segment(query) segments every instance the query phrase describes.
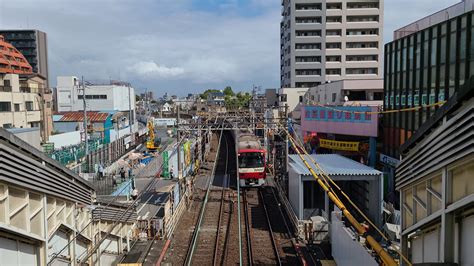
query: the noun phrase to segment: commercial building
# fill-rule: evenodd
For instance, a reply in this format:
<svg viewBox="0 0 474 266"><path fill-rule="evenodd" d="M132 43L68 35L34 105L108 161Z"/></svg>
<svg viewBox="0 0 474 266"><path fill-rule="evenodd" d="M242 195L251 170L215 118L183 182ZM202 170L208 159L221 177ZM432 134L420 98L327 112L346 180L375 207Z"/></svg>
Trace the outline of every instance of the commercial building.
<svg viewBox="0 0 474 266"><path fill-rule="evenodd" d="M305 102L309 104L313 103L317 103L324 105L340 106L345 105L350 106L354 105L361 106L381 106L383 103L383 79L367 79L357 80L353 80L341 80L323 84L310 88L305 96Z"/></svg>
<svg viewBox="0 0 474 266"><path fill-rule="evenodd" d="M395 168L400 158L400 147L414 135L426 122L430 121L441 103L451 98L474 72L474 40L472 18L472 1L464 1L411 24L396 31L394 35L397 39L385 45L384 110L396 110L415 107L419 109L406 112L396 112L385 114L383 121L383 143L382 158L387 158L384 171L389 174L390 187L393 187Z"/></svg>
<svg viewBox="0 0 474 266"><path fill-rule="evenodd" d="M368 79L366 80L342 80L323 84L309 89L304 98L303 114L301 120L301 136L304 140L307 149L319 153L334 153L343 155L357 161L368 163L372 168L376 166L376 141L379 134L378 130L379 120L378 115L373 115L366 112L378 112L383 104L383 80L379 79Z"/></svg>
<svg viewBox="0 0 474 266"><path fill-rule="evenodd" d="M474 175L474 137L472 133L474 128L474 82L473 78L474 66L473 1L466 0L395 31L395 40L385 46L385 90L384 109L395 110L414 107L418 108L408 112L395 112L384 115L384 134L383 157L388 158L386 168L393 174L396 168L395 189L400 192L401 220L401 237L402 251L412 263L441 263L463 265L470 265L474 263L474 256L472 250L474 235L474 190L472 179Z"/></svg>
<svg viewBox="0 0 474 266"><path fill-rule="evenodd" d="M85 97L87 107L87 111L92 111L116 113L120 112L127 121L130 120L127 126L131 124L135 133L138 130L135 111L136 106L135 89L126 83L112 81L108 83L87 85L85 87ZM58 112L84 111L84 93L77 77L69 76L57 77L56 97Z"/></svg>
<svg viewBox="0 0 474 266"><path fill-rule="evenodd" d="M32 67L33 72L45 77L47 82L49 79L48 60L47 37L46 33L38 30L30 30L27 29L23 30L0 30L0 35L4 36L5 40L9 42L24 55L26 59ZM48 82L45 83L49 84Z"/></svg>
<svg viewBox="0 0 474 266"><path fill-rule="evenodd" d="M328 81L344 79L382 78L382 65L381 57L382 53L383 5L383 0L358 1L354 0L324 1L320 0L282 0L282 20L280 24L281 87L313 87Z"/></svg>
<svg viewBox="0 0 474 266"><path fill-rule="evenodd" d="M450 97L446 104L436 110L431 118L407 141L401 147L402 158L396 172L396 188L401 194L401 227L402 251L414 263L457 263L457 265L474 265L474 254L472 250L474 242L474 163L474 76L469 80Z"/></svg>

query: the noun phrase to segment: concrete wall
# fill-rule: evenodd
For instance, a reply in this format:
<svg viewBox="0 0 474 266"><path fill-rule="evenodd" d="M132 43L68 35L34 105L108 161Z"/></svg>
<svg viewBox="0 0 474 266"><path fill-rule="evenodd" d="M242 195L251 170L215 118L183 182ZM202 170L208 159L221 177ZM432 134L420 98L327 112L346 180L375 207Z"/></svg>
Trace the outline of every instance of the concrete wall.
<svg viewBox="0 0 474 266"><path fill-rule="evenodd" d="M73 132L69 132L50 136L49 141L50 142L54 143L55 150L64 147L81 143L81 131L71 131Z"/></svg>
<svg viewBox="0 0 474 266"><path fill-rule="evenodd" d="M281 102L281 97L279 103L280 107L284 107L286 103L288 106L288 112L294 112L296 108L300 102L300 96L304 98L304 96L308 90L308 88L280 88L279 90L279 94L282 95L282 94L286 94L287 98L287 102Z"/></svg>
<svg viewBox="0 0 474 266"><path fill-rule="evenodd" d="M12 133L35 148L41 151L42 150L41 143L41 138L40 129L38 128L24 128L22 129L8 129L8 131Z"/></svg>
<svg viewBox="0 0 474 266"><path fill-rule="evenodd" d="M332 255L337 265L342 266L362 265L369 266L377 266L378 264L375 260L365 248L362 244L358 242L352 231L346 227L344 225L340 218L341 216L340 212L332 212L332 220L330 228L331 243L332 251Z"/></svg>

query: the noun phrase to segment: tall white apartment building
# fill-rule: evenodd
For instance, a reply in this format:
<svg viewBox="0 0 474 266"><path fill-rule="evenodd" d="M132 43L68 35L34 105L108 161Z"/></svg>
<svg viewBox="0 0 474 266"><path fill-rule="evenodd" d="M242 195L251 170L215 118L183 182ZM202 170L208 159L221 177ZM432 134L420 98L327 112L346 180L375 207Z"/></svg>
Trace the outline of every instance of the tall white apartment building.
<svg viewBox="0 0 474 266"><path fill-rule="evenodd" d="M313 87L329 81L348 79L374 79L382 77L383 7L383 0L282 0L281 43L281 87Z"/></svg>

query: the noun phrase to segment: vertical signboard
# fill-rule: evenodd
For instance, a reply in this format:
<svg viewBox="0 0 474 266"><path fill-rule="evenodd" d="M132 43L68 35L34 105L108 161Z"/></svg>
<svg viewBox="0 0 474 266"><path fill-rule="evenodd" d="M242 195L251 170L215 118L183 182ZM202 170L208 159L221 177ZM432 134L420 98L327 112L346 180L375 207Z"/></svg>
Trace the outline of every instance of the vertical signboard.
<svg viewBox="0 0 474 266"><path fill-rule="evenodd" d="M162 154L163 163L162 176L162 177L169 178L169 162L168 151L164 151Z"/></svg>

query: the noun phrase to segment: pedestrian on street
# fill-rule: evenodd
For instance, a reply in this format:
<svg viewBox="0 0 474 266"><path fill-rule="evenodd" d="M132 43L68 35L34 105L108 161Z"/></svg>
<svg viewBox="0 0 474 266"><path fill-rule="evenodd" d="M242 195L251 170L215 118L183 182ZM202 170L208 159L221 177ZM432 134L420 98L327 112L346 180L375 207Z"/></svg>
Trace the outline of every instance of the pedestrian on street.
<svg viewBox="0 0 474 266"><path fill-rule="evenodd" d="M104 169L102 165L103 164L99 164L98 168L98 172L99 180L103 178L104 176Z"/></svg>
<svg viewBox="0 0 474 266"><path fill-rule="evenodd" d="M121 181L124 182L125 182L126 178L125 177L125 171L123 167L122 167L120 171Z"/></svg>
<svg viewBox="0 0 474 266"><path fill-rule="evenodd" d="M135 187L135 190L134 188L131 194L131 198L134 200L136 200L138 196L138 191Z"/></svg>
<svg viewBox="0 0 474 266"><path fill-rule="evenodd" d="M132 170L131 166L128 170L128 177L131 178L132 178Z"/></svg>

